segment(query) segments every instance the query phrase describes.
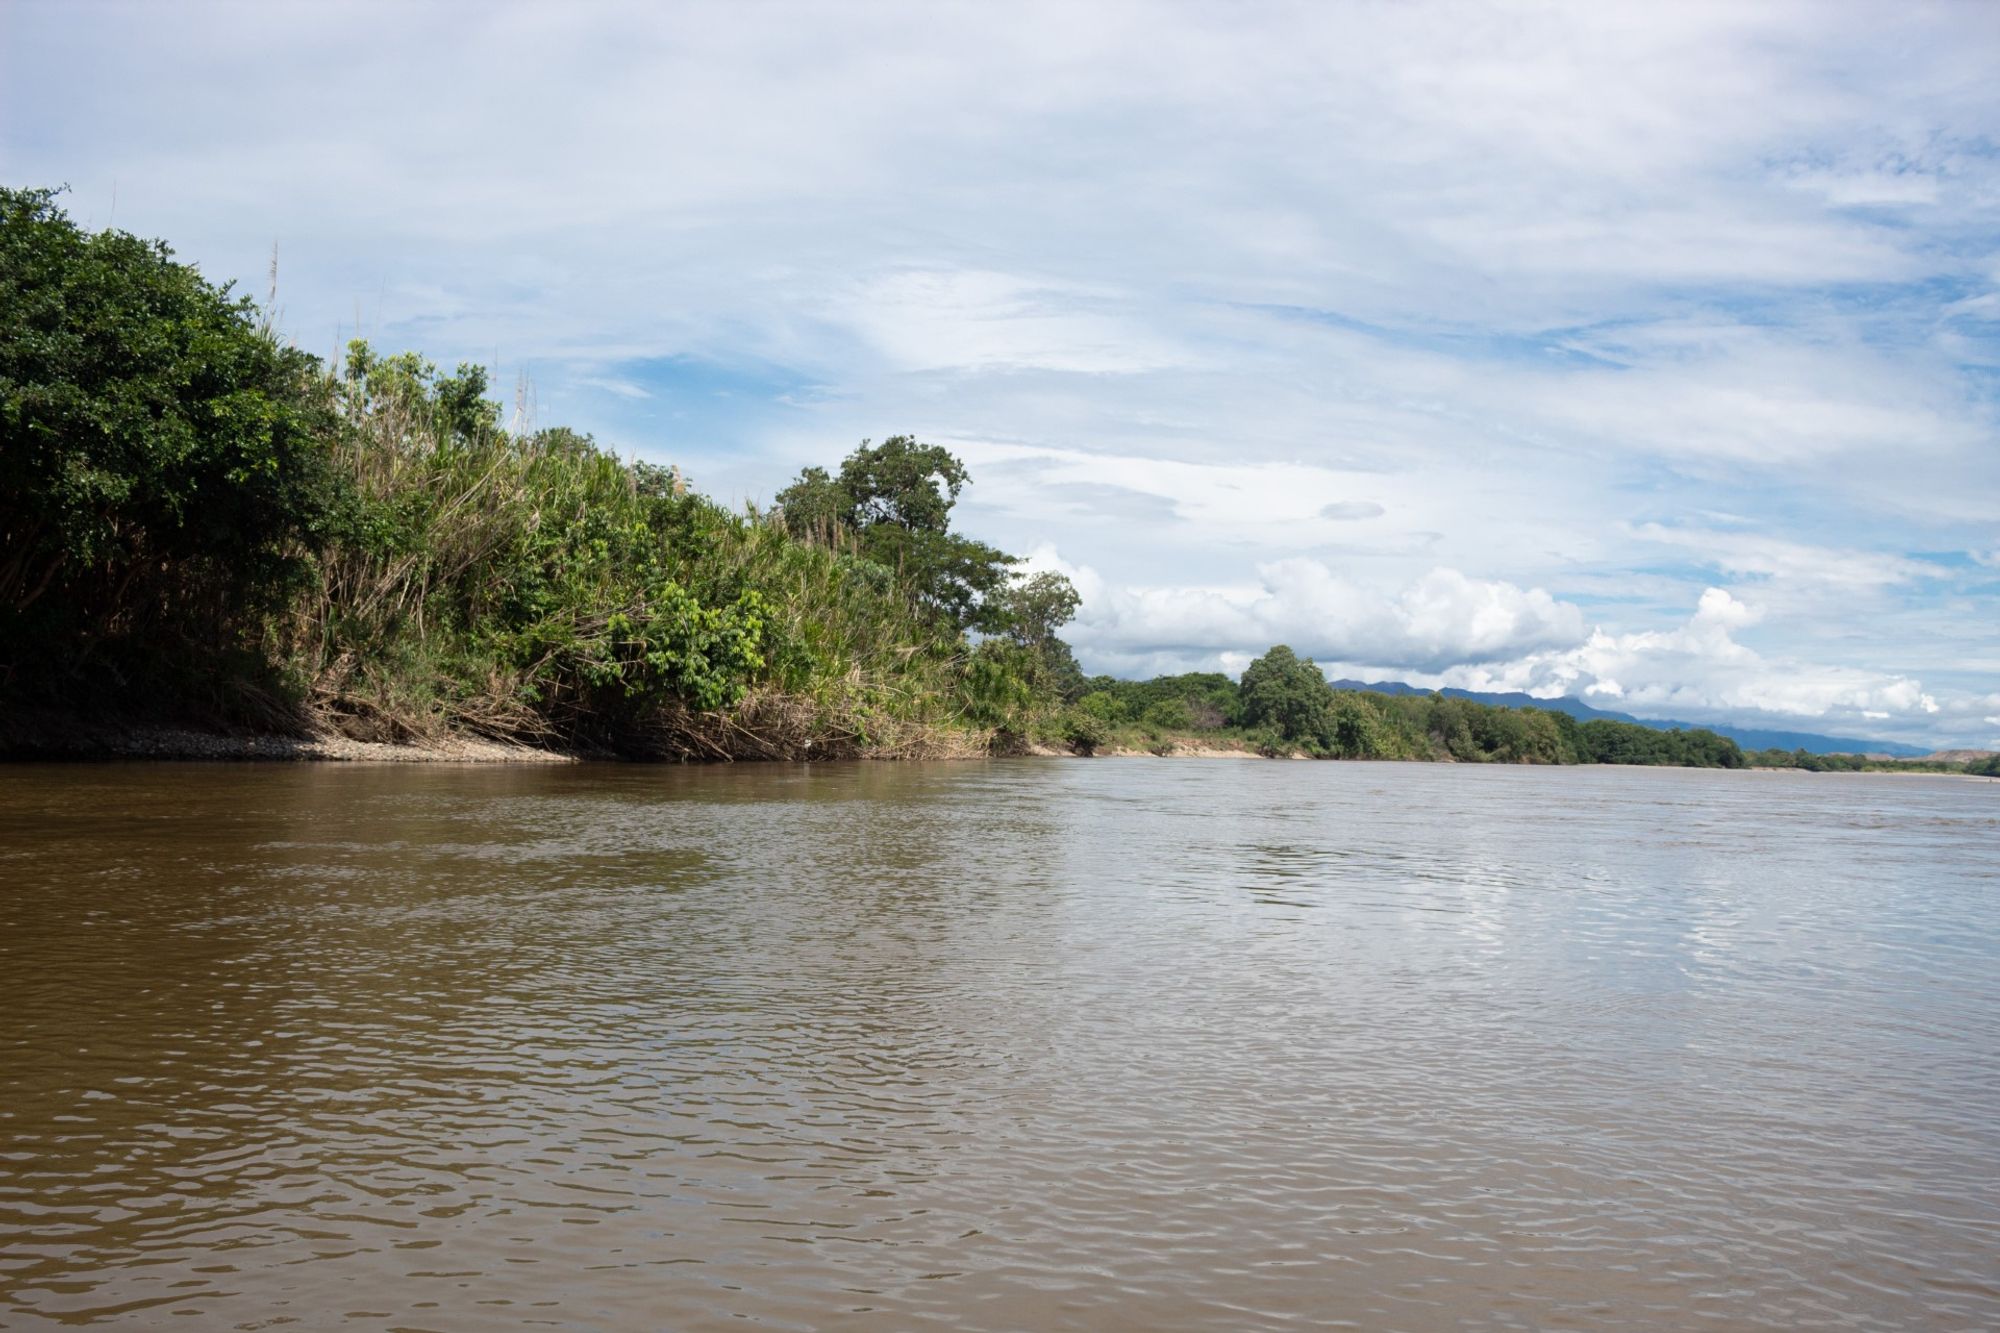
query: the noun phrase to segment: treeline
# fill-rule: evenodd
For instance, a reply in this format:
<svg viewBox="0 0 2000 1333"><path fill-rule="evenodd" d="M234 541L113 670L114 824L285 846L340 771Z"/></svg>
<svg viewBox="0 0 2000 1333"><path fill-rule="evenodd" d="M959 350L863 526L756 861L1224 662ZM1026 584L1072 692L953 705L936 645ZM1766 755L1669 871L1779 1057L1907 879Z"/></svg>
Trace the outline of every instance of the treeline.
<svg viewBox="0 0 2000 1333"><path fill-rule="evenodd" d="M1900 772L1964 774L2000 777L2000 753L1963 763L1947 760L1917 758L1873 758L1859 754L1816 754L1800 749L1790 751L1774 748L1767 748L1749 753L1752 767L1794 769L1811 772Z"/></svg>
<svg viewBox="0 0 2000 1333"><path fill-rule="evenodd" d="M402 741L455 733L624 753L704 757L962 753L1020 744L1031 718L1058 709L1054 671L1069 659L1054 633L1076 604L1064 581L1014 579L1012 557L951 532L949 518L966 472L949 454L902 437L856 451L837 477L810 470L777 514L733 513L690 491L676 471L622 460L566 428L510 432L478 366L445 373L415 355L381 356L359 342L334 366L284 345L250 302L208 283L160 243L75 227L47 191L0 190L0 734L0 745L30 745L64 720L173 722Z"/></svg>
<svg viewBox="0 0 2000 1333"><path fill-rule="evenodd" d="M1746 752L1733 740L1704 729L1661 729L1607 719L1578 720L1561 711L1497 706L1435 693L1425 696L1334 690L1318 667L1281 645L1251 664L1239 682L1219 673L1192 673L1135 681L1096 675L1077 685L1071 727L1091 745L1165 754L1192 747L1238 747L1272 755L1485 763L1654 765L1718 768L1786 768L1814 772L1926 772L2000 777L2000 754L1971 761L1881 759L1772 749Z"/></svg>
<svg viewBox="0 0 2000 1333"><path fill-rule="evenodd" d="M1705 730L1663 731L1607 720L1582 722L1555 710L1498 707L1437 694L1401 696L1333 689L1318 666L1280 645L1248 665L1239 683L1219 673L1196 673L1136 682L1097 676L1085 681L1075 709L1101 726L1097 743L1166 752L1183 745L1240 744L1267 754L1299 753L1325 758L1540 764L1606 763L1741 768L1747 760L1737 743Z"/></svg>

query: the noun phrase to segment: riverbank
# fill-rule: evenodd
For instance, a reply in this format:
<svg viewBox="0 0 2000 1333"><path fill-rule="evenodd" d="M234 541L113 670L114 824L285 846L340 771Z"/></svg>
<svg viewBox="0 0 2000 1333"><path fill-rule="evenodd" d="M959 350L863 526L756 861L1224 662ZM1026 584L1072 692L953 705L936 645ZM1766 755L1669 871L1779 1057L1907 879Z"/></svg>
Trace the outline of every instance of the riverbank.
<svg viewBox="0 0 2000 1333"><path fill-rule="evenodd" d="M72 725L56 733L42 732L27 740L0 746L0 762L41 761L61 762L132 761L305 762L566 764L577 762L582 756L474 737L454 736L400 743L362 741L330 733L295 736L220 733L180 727L109 728Z"/></svg>

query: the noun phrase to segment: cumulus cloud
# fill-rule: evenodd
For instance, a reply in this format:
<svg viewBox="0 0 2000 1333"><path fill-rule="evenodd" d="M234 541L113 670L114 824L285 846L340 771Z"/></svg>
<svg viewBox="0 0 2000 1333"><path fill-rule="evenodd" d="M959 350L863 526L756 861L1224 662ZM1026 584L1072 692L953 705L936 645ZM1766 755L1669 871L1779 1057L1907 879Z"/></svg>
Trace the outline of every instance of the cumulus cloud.
<svg viewBox="0 0 2000 1333"><path fill-rule="evenodd" d="M1373 664L1412 671L1437 672L1465 664L1501 661L1581 642L1586 632L1581 611L1538 588L1524 589L1507 582L1475 580L1454 569L1434 569L1401 588L1385 591L1366 587L1307 557L1260 564L1256 584L1233 587L1114 587L1091 568L1070 566L1047 547L1031 556L1031 566L1067 573L1077 585L1084 604L1068 635L1084 658L1108 654L1125 660L1212 659L1283 643L1322 660Z"/></svg>
<svg viewBox="0 0 2000 1333"><path fill-rule="evenodd" d="M1763 655L1737 639L1737 633L1760 620L1760 611L1719 588L1708 588L1687 621L1672 630L1614 634L1597 629L1580 645L1556 651L1526 654L1514 661L1444 672L1447 682L1467 688L1521 690L1544 695L1571 694L1649 716L1682 716L1702 721L1725 714L1757 713L1797 719L1852 719L1923 718L1940 712L1939 704L1915 678Z"/></svg>

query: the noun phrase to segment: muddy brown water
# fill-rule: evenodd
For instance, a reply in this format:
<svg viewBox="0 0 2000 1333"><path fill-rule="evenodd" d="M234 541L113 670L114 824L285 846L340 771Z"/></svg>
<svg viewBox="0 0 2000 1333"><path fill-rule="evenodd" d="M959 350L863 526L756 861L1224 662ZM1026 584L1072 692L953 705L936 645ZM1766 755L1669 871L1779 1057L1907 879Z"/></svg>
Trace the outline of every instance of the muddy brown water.
<svg viewBox="0 0 2000 1333"><path fill-rule="evenodd" d="M210 1329L538 1329L1989 1328L2000 1326L2000 784L1868 776L1113 760L709 769L162 765L0 768L0 1325Z"/></svg>

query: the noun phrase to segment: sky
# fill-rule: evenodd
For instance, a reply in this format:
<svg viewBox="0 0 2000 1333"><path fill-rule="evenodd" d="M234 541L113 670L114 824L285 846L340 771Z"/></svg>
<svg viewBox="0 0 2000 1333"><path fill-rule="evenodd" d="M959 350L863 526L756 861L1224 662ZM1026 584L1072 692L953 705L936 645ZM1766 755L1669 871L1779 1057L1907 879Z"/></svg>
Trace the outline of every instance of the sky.
<svg viewBox="0 0 2000 1333"><path fill-rule="evenodd" d="M1571 695L1621 712L1936 744L2000 747L2000 4L1185 4L209 4L0 1L0 182L66 186L74 219L169 239L180 257L262 299L276 248L280 326L304 348L329 354L358 332L379 348L488 365L514 419L582 428L625 455L678 464L719 500L764 503L805 465L834 465L863 439L905 433L953 449L972 471L957 525L1074 579L1085 600L1068 635L1087 671L1232 670L1279 641L1344 677Z"/></svg>

